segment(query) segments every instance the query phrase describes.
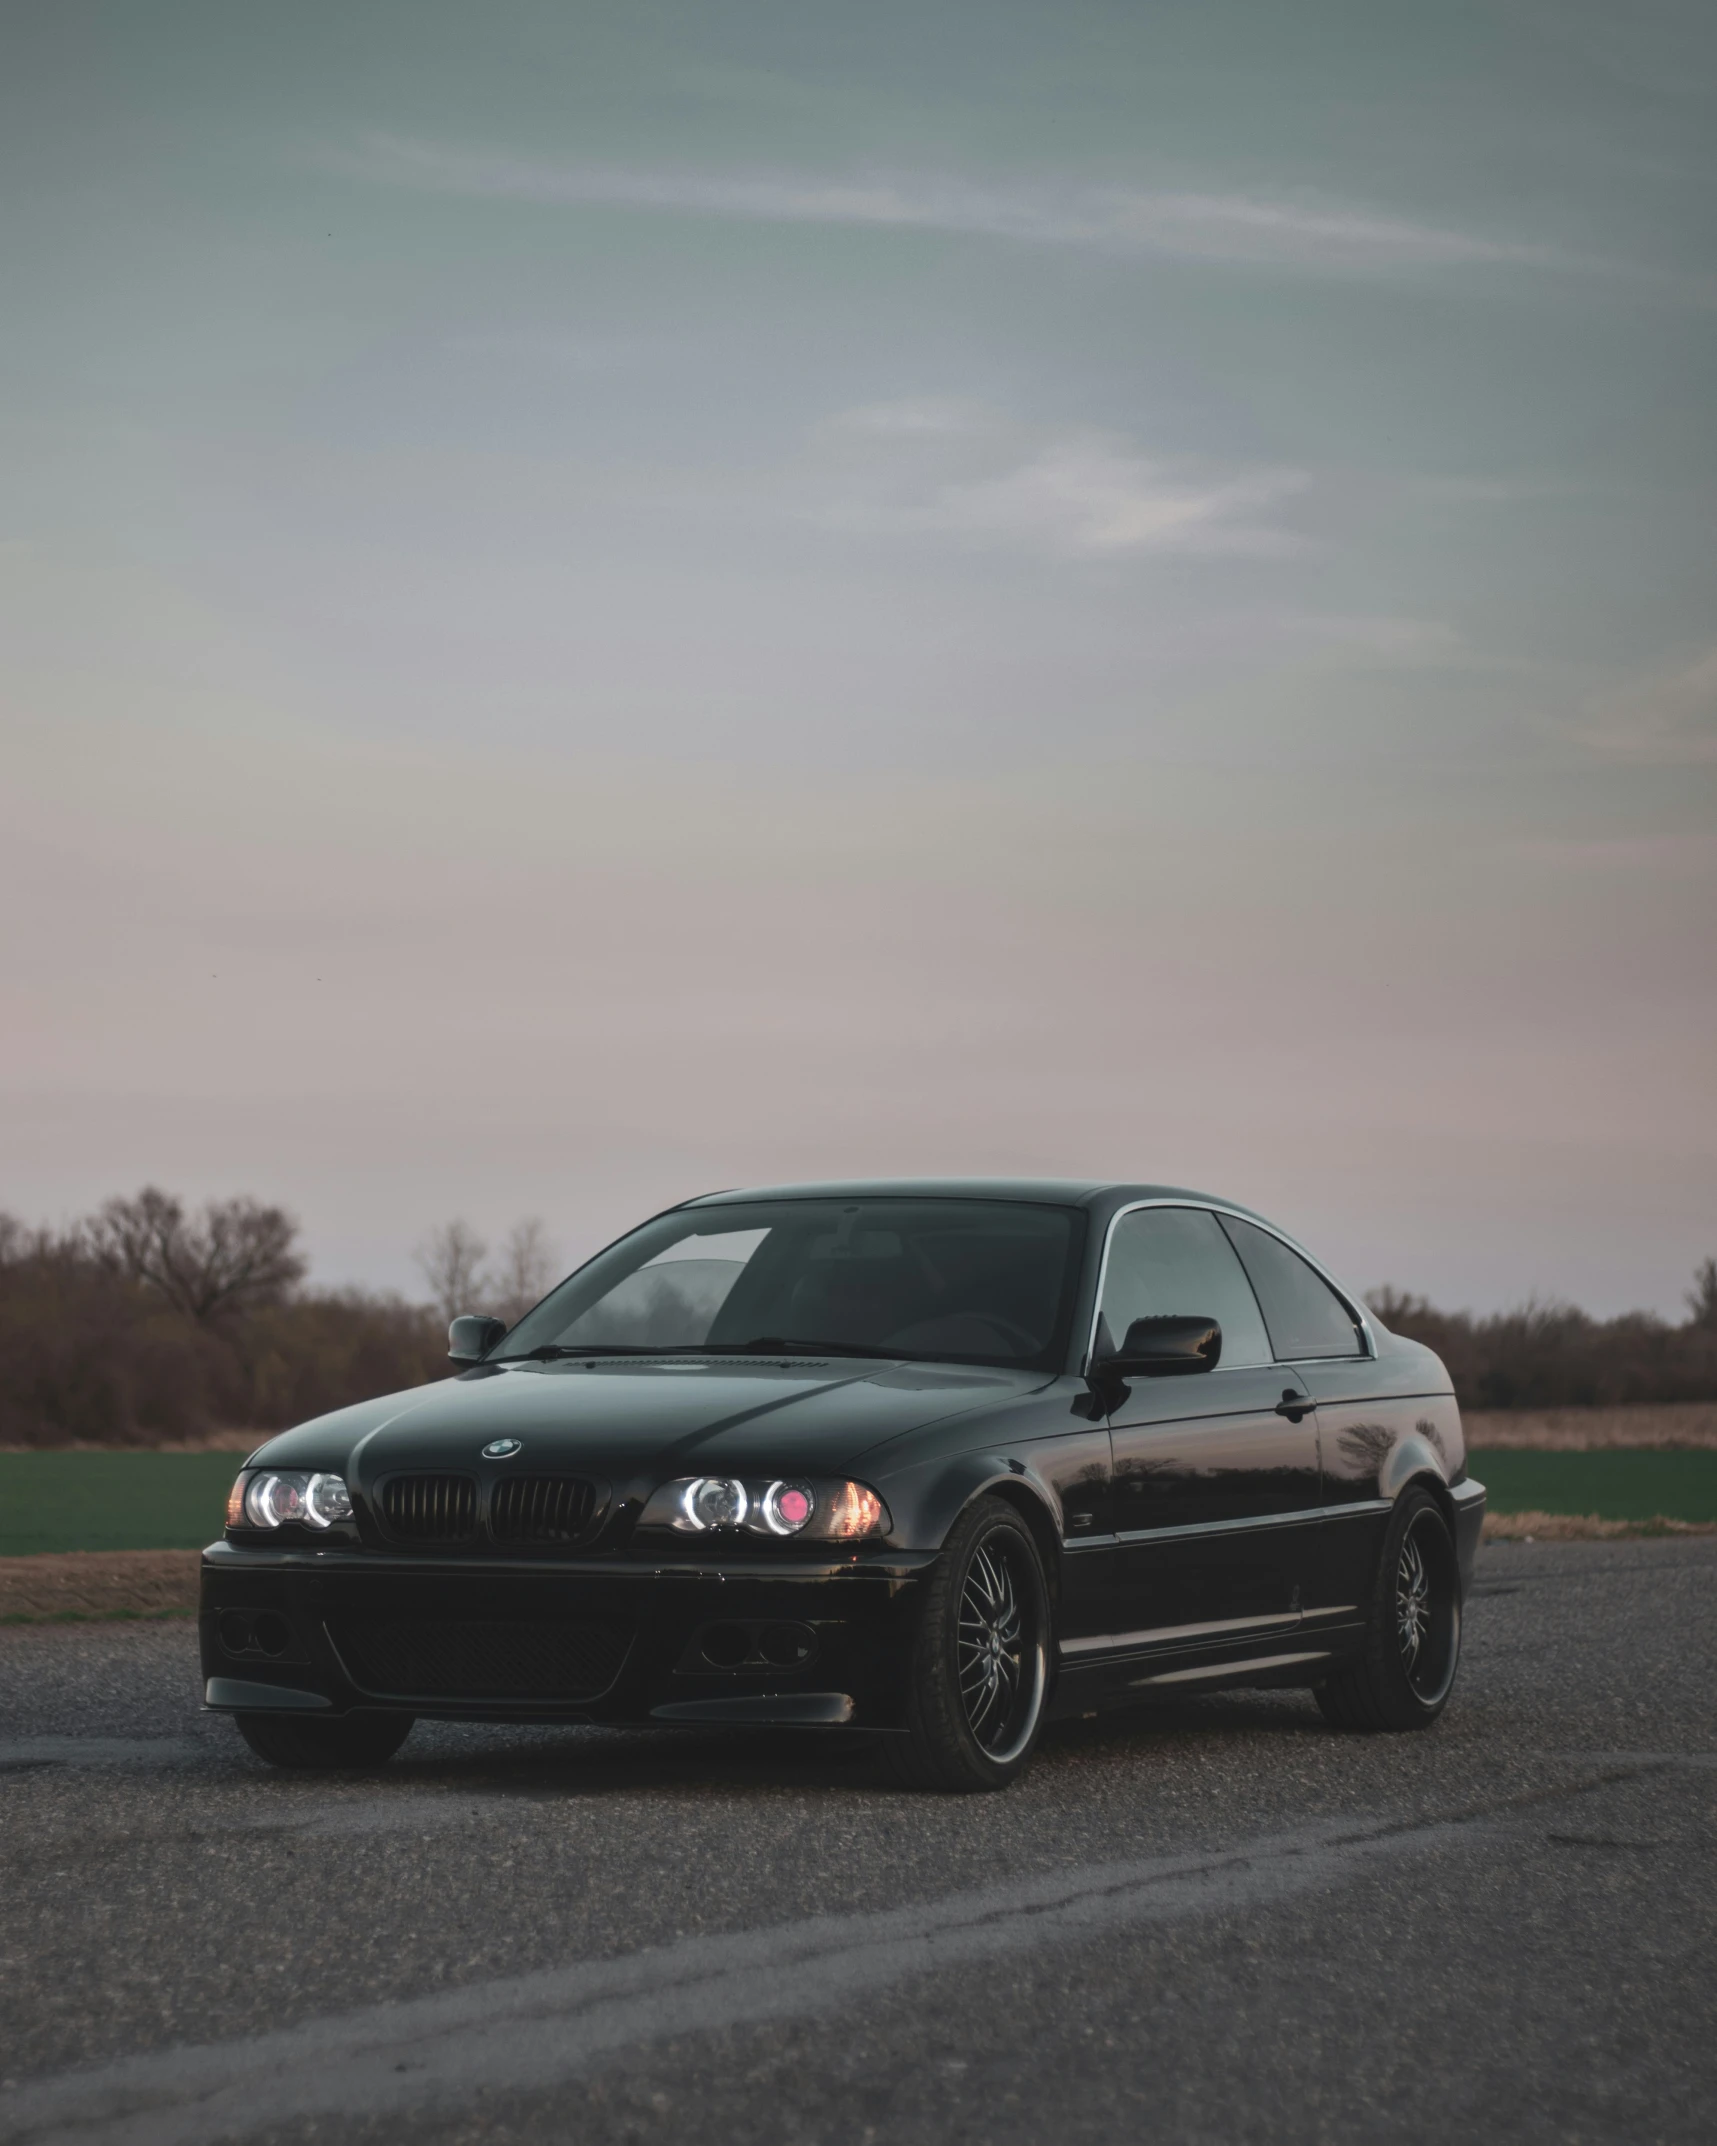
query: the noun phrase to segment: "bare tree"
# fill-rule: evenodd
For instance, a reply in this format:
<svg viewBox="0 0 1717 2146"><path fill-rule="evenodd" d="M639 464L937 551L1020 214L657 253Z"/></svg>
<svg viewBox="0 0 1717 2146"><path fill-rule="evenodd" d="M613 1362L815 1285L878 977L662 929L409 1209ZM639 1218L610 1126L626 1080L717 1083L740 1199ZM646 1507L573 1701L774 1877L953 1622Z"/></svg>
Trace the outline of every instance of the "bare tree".
<svg viewBox="0 0 1717 2146"><path fill-rule="evenodd" d="M413 1255L430 1288L432 1301L445 1319L482 1309L477 1299L489 1285L482 1269L488 1245L463 1218L455 1218L431 1231Z"/></svg>
<svg viewBox="0 0 1717 2146"><path fill-rule="evenodd" d="M207 1203L196 1218L187 1217L182 1202L154 1187L147 1187L133 1199L110 1199L85 1227L88 1246L97 1260L165 1297L176 1309L202 1324L223 1315L282 1301L305 1273L305 1262L294 1249L299 1225L285 1210L244 1197Z"/></svg>
<svg viewBox="0 0 1717 2146"><path fill-rule="evenodd" d="M544 1296L558 1277L558 1258L541 1218L530 1217L515 1224L503 1241L488 1279L494 1312L512 1326Z"/></svg>
<svg viewBox="0 0 1717 2146"><path fill-rule="evenodd" d="M1685 1300L1689 1308L1691 1325L1704 1329L1717 1329L1717 1258L1708 1257L1695 1269L1693 1289L1687 1292Z"/></svg>
<svg viewBox="0 0 1717 2146"><path fill-rule="evenodd" d="M1383 1466L1396 1442L1396 1432L1386 1425L1359 1423L1341 1431L1336 1441L1341 1452L1361 1477L1374 1476Z"/></svg>

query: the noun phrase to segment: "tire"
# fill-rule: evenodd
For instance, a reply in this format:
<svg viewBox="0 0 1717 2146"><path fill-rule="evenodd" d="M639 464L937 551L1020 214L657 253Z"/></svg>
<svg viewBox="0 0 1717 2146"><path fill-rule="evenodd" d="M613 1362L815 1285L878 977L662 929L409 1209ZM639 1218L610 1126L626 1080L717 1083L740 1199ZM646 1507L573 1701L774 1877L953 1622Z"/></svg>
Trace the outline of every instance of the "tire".
<svg viewBox="0 0 1717 2146"><path fill-rule="evenodd" d="M960 1794L1006 1788L1027 1766L1044 1720L1052 1633L1048 1594L1038 1550L1027 1526L1011 1506L997 1497L982 1497L960 1517L929 1580L909 1671L906 1737L890 1736L885 1750L894 1777L909 1786Z"/></svg>
<svg viewBox="0 0 1717 2146"><path fill-rule="evenodd" d="M1362 1655L1316 1688L1315 1696L1326 1721L1343 1730L1394 1731L1428 1728L1446 1707L1458 1665L1461 1633L1461 1591L1455 1543L1441 1508L1429 1491L1411 1486L1398 1498L1379 1561Z"/></svg>
<svg viewBox="0 0 1717 2146"><path fill-rule="evenodd" d="M291 1769L336 1770L367 1770L387 1762L404 1742L414 1724L412 1717L383 1714L358 1714L332 1721L262 1713L238 1713L234 1717L238 1730L253 1752L274 1766Z"/></svg>

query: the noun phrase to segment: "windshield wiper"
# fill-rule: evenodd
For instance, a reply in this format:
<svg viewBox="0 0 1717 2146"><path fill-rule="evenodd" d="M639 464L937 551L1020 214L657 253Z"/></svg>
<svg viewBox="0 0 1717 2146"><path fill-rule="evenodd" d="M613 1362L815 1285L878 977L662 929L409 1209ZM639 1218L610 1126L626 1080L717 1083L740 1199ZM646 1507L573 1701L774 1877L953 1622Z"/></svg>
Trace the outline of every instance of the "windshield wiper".
<svg viewBox="0 0 1717 2146"><path fill-rule="evenodd" d="M493 1362L543 1361L601 1356L654 1356L673 1352L633 1345L606 1344L570 1345L548 1343L539 1345L525 1352L519 1352L487 1359Z"/></svg>
<svg viewBox="0 0 1717 2146"><path fill-rule="evenodd" d="M805 1354L823 1357L839 1356L873 1358L893 1361L901 1359L901 1351L852 1343L763 1336L741 1343L708 1344L701 1350L687 1353L755 1355Z"/></svg>

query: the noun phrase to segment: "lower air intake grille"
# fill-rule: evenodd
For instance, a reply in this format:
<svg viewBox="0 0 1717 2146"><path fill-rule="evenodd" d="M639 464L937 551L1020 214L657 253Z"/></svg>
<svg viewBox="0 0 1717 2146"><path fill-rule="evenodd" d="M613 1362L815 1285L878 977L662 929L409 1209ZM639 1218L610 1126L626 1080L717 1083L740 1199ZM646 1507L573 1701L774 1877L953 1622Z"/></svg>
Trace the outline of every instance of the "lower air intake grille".
<svg viewBox="0 0 1717 2146"><path fill-rule="evenodd" d="M399 1475L381 1485L380 1510L388 1533L397 1540L426 1544L465 1542L475 1537L477 1513L476 1483L471 1478L454 1475Z"/></svg>
<svg viewBox="0 0 1717 2146"><path fill-rule="evenodd" d="M631 1639L631 1627L619 1623L481 1622L351 1621L332 1632L337 1646L359 1688L379 1696L451 1700L520 1699L572 1702L600 1697L618 1676Z"/></svg>
<svg viewBox="0 0 1717 2146"><path fill-rule="evenodd" d="M492 1489L490 1508L490 1532L497 1543L560 1545L573 1543L587 1528L595 1499L591 1482L576 1478L536 1477L506 1477Z"/></svg>

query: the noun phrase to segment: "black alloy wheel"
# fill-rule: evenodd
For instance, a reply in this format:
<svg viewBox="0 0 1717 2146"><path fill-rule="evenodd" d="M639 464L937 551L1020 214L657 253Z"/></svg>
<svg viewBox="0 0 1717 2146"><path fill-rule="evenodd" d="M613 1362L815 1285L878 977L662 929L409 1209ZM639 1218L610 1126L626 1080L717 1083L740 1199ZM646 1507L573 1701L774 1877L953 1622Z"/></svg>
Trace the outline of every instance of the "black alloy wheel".
<svg viewBox="0 0 1717 2146"><path fill-rule="evenodd" d="M1427 1727L1438 1718L1449 1698L1459 1661L1461 1626L1460 1578L1453 1537L1439 1503L1428 1490L1412 1486L1399 1498L1386 1537L1374 1588L1364 1650L1359 1660L1335 1673L1315 1691L1320 1708L1329 1722L1344 1729L1393 1730Z"/></svg>
<svg viewBox="0 0 1717 2146"><path fill-rule="evenodd" d="M989 1495L976 1501L960 1518L929 1581L909 1676L907 1737L889 1737L887 1748L895 1775L911 1785L964 1793L1005 1787L1026 1767L1041 1728L1048 1686L1051 1619L1041 1560L1030 1530L1013 1506Z"/></svg>
<svg viewBox="0 0 1717 2146"><path fill-rule="evenodd" d="M400 1748L413 1726L413 1717L387 1714L358 1714L334 1721L263 1713L237 1713L234 1718L241 1735L254 1753L277 1767L304 1770L367 1770L384 1764Z"/></svg>

